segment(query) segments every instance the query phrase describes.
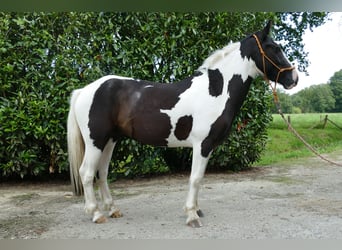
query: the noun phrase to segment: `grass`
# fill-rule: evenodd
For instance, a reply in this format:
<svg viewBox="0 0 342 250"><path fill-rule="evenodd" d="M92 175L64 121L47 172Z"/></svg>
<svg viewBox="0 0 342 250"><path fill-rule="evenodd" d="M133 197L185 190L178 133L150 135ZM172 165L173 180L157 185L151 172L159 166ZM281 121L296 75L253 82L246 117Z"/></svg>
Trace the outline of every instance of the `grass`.
<svg viewBox="0 0 342 250"><path fill-rule="evenodd" d="M261 160L256 164L262 166L263 166L275 163L304 157L313 156L313 153L306 148L306 146L289 131L286 125L279 114L273 115L273 120L268 129L268 140L266 148L262 155ZM342 150L342 130L328 121L324 129L323 130L324 119L326 114L316 114L291 114L290 116L292 125L306 141L316 149L319 153L327 153L339 150ZM342 127L342 113L334 113L328 114L328 118L338 125L340 127Z"/></svg>

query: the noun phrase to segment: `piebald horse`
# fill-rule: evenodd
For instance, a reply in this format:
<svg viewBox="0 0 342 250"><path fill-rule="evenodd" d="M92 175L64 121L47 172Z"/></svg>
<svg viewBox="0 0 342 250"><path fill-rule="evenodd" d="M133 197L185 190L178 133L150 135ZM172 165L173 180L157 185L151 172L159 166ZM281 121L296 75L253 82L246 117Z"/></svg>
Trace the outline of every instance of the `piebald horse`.
<svg viewBox="0 0 342 250"><path fill-rule="evenodd" d="M286 90L296 86L298 79L298 74L295 68L289 62L278 45L269 36L271 21L263 29L249 36L239 42L231 43L210 55L193 75L179 82L171 84L163 84L112 75L107 75L72 93L67 124L68 149L70 165L71 179L75 195L84 193L85 203L85 211L92 215L92 221L98 223L106 222L106 217L102 211L109 211L109 217L122 217L121 211L114 205L107 182L108 169L114 147L117 141L124 137L132 138L144 144L167 147L193 147L191 172L189 183L189 190L184 209L187 215L186 224L196 228L202 226L200 219L201 212L197 201L200 183L204 175L208 160L212 152L228 135L234 119L245 99L253 79L260 75L274 82L279 82ZM99 191L103 207L99 207L94 193L93 182L97 172Z"/></svg>

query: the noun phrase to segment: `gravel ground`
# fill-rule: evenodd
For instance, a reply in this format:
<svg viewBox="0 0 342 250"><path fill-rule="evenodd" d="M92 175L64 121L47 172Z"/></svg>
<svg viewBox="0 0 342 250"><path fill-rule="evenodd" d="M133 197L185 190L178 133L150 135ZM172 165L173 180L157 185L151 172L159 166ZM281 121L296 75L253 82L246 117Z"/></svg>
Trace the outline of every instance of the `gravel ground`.
<svg viewBox="0 0 342 250"><path fill-rule="evenodd" d="M24 183L0 185L0 239L64 239L69 238L80 239L195 239L199 238L222 239L342 239L342 167L332 166L316 158L307 158L284 164L279 164L240 173L214 174L210 173L205 176L199 196L199 203L205 215L202 219L203 227L194 229L185 225L186 216L182 209L187 193L188 175L176 175L132 181L119 181L110 185L113 195L123 214L122 218L110 219L104 224L93 224L91 218L83 212L83 197L75 197L71 195L71 186L66 184L30 184ZM342 151L327 155L329 158L342 163Z"/></svg>

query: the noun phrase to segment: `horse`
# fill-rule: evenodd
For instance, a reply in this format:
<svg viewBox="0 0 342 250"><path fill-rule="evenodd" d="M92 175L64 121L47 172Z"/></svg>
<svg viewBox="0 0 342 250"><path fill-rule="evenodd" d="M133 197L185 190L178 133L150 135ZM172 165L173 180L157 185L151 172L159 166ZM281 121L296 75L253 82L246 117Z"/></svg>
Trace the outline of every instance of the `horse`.
<svg viewBox="0 0 342 250"><path fill-rule="evenodd" d="M176 83L164 84L114 75L108 75L96 80L82 88L74 90L71 95L70 106L67 123L67 138L71 180L75 195L81 195L84 191L85 207L85 212L92 215L92 222L101 223L108 221L103 212L107 211L109 217L117 218L122 216L121 211L114 204L107 182L108 169L114 147L118 140L125 138L131 138L143 144L165 147L193 147L191 171L189 181L189 189L184 208L187 215L186 224L192 227L201 227L202 223L199 217L203 214L198 205L198 195L201 181L204 175L209 158L214 149L228 137L234 119L243 103L252 82L258 76L262 76L276 83L280 83L285 89L290 89L298 84L298 73L285 56L279 45L275 43L269 35L272 24L270 20L263 29L246 37L238 42L231 42L226 46L212 53L197 70L193 75ZM102 202L101 210L96 199L93 186L95 175L99 186L99 196Z"/></svg>

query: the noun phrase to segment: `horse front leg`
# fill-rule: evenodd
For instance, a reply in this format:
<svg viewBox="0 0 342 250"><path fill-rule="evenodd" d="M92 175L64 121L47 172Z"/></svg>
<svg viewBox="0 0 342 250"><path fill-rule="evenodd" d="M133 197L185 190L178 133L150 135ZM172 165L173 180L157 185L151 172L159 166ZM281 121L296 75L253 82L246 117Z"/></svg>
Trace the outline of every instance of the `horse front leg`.
<svg viewBox="0 0 342 250"><path fill-rule="evenodd" d="M192 227L201 227L202 225L199 217L203 215L198 205L198 194L200 186L200 183L203 178L205 171L210 155L207 157L203 157L201 154L201 147L193 147L193 152L191 172L189 183L189 191L186 202L185 209L186 214L187 212L187 217L186 224Z"/></svg>

